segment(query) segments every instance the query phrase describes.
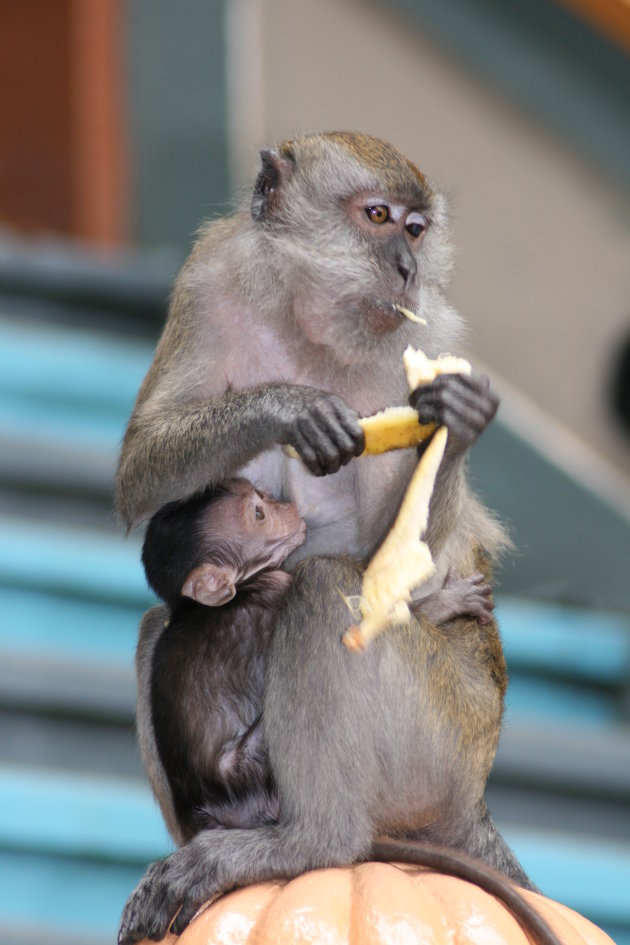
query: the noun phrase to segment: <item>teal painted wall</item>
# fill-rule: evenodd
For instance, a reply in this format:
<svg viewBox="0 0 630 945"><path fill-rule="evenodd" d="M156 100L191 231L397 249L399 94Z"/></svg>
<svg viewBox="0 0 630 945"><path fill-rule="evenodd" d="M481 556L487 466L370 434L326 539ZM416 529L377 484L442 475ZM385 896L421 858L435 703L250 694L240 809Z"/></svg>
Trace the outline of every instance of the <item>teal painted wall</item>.
<svg viewBox="0 0 630 945"><path fill-rule="evenodd" d="M630 186L630 57L571 13L552 0L432 0L384 0L383 6L397 10L419 29L456 54L458 58L553 130L560 133L625 186Z"/></svg>
<svg viewBox="0 0 630 945"><path fill-rule="evenodd" d="M224 210L229 191L227 161L226 116L226 55L224 38L225 0L126 0L126 54L127 120L131 157L133 238L140 246L172 245L185 251L202 219Z"/></svg>

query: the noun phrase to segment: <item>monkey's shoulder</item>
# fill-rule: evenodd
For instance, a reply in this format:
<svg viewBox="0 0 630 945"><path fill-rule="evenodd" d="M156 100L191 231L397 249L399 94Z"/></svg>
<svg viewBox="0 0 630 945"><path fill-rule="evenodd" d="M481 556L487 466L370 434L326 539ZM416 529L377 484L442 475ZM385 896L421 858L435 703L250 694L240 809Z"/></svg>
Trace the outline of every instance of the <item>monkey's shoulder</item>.
<svg viewBox="0 0 630 945"><path fill-rule="evenodd" d="M248 229L250 217L246 211L237 211L230 215L209 220L203 223L199 229L193 247L184 267L183 273L188 268L203 260L209 255L215 253L219 250L224 251L226 241L237 239L241 237L244 230Z"/></svg>

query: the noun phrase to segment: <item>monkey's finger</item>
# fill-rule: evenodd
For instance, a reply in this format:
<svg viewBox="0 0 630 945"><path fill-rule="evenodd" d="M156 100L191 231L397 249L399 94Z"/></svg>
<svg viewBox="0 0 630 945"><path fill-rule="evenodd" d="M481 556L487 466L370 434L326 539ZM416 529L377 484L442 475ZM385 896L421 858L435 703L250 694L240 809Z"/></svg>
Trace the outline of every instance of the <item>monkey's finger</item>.
<svg viewBox="0 0 630 945"><path fill-rule="evenodd" d="M483 583L471 587L471 598L467 608L469 615L474 617L483 625L490 623L493 617L493 612L495 607L495 603L492 594L492 588L487 584Z"/></svg>
<svg viewBox="0 0 630 945"><path fill-rule="evenodd" d="M495 412L498 407L499 399L491 388L489 378L485 375L473 374L469 375L455 374L441 374L430 384L421 386L414 389L409 396L409 403L417 409L418 404L439 403L441 399L447 398L451 402L459 401L463 404L471 406L476 404L483 405L484 411L491 410Z"/></svg>
<svg viewBox="0 0 630 945"><path fill-rule="evenodd" d="M134 945L144 937L144 932L134 925L133 921L123 920L119 932L117 941L119 945Z"/></svg>
<svg viewBox="0 0 630 945"><path fill-rule="evenodd" d="M475 384L470 377L458 375L441 375L432 384L417 388L409 395L409 402L419 413L421 421L426 417L442 419L438 411L449 408L456 412L461 411L472 412L477 411L484 416L490 411L495 411L498 406L498 400L491 392L485 383ZM429 412L437 410L437 414Z"/></svg>
<svg viewBox="0 0 630 945"><path fill-rule="evenodd" d="M492 589L491 585L487 583L485 575L479 571L468 578L468 582L473 586L476 592L484 595L488 595L492 593Z"/></svg>
<svg viewBox="0 0 630 945"><path fill-rule="evenodd" d="M365 449L365 433L363 428L359 422L358 412L349 410L343 405L345 409L337 411L337 417L342 431L344 435L344 439L339 441L343 448L344 455L348 454L348 460L354 457L361 455Z"/></svg>
<svg viewBox="0 0 630 945"><path fill-rule="evenodd" d="M486 425L496 414L499 404L499 398L490 387L489 379L483 375L473 375L469 376L459 376L458 380L449 385L449 393L454 405L454 409L464 413L469 413L473 416L478 413Z"/></svg>
<svg viewBox="0 0 630 945"><path fill-rule="evenodd" d="M179 935L186 929L199 910L199 904L196 900L186 899L182 905L171 926L171 930L174 934Z"/></svg>
<svg viewBox="0 0 630 945"><path fill-rule="evenodd" d="M312 474L320 476L337 471L341 464L339 452L335 446L313 418L307 417L300 422L293 443L304 463Z"/></svg>
<svg viewBox="0 0 630 945"><path fill-rule="evenodd" d="M319 414L313 414L300 420L295 433L292 444L309 470L316 475L323 475L336 472L341 466L347 464L356 454L356 444L336 418Z"/></svg>
<svg viewBox="0 0 630 945"><path fill-rule="evenodd" d="M165 936L168 931L173 916L177 910L177 905L167 887L164 883L155 894L151 908L147 912L147 919L145 927L146 938L152 941L161 941Z"/></svg>
<svg viewBox="0 0 630 945"><path fill-rule="evenodd" d="M326 427L321 432L321 443L327 470L336 471L340 465L345 465L363 450L361 448L364 443L364 437L360 427L358 437L351 435L337 417L332 420L327 421Z"/></svg>
<svg viewBox="0 0 630 945"><path fill-rule="evenodd" d="M493 615L495 607L494 599L490 596L484 597L481 603L483 612L480 620L485 623L489 622L493 619Z"/></svg>
<svg viewBox="0 0 630 945"><path fill-rule="evenodd" d="M359 422L359 416L356 410L349 408L339 397L331 397L327 401L316 404L311 419L321 426L322 431L330 440L339 453L341 464L345 465L354 457L362 453L365 446L365 434Z"/></svg>
<svg viewBox="0 0 630 945"><path fill-rule="evenodd" d="M472 590L471 592L465 593L462 599L460 612L476 619L482 624L487 624L492 620L494 607L494 602L492 598Z"/></svg>
<svg viewBox="0 0 630 945"><path fill-rule="evenodd" d="M314 475L319 476L324 475L320 462L316 453L312 446L308 441L296 436L290 444L308 470Z"/></svg>
<svg viewBox="0 0 630 945"><path fill-rule="evenodd" d="M160 907L160 903L156 900L152 908L147 909L146 914L139 915L126 921L121 927L118 938L118 945L134 945L141 940L148 939L152 941L159 941L164 938L169 926L170 917L163 914Z"/></svg>
<svg viewBox="0 0 630 945"><path fill-rule="evenodd" d="M448 588L456 584L460 581L459 575L457 569L453 565L448 568L445 579L444 578L443 588Z"/></svg>
<svg viewBox="0 0 630 945"><path fill-rule="evenodd" d="M131 945L150 935L158 940L165 934L170 916L163 914L162 908L163 896L163 885L161 878L164 868L164 862L157 862L150 866L138 886L132 894L124 908L118 938L119 945ZM162 927L164 931L160 934Z"/></svg>
<svg viewBox="0 0 630 945"><path fill-rule="evenodd" d="M450 442L455 437L469 444L474 442L487 425L490 419L486 413L479 409L477 405L466 407L456 402L450 403L447 397L432 401L426 401L418 405L418 413L420 424L427 425L432 423L447 427L451 435Z"/></svg>

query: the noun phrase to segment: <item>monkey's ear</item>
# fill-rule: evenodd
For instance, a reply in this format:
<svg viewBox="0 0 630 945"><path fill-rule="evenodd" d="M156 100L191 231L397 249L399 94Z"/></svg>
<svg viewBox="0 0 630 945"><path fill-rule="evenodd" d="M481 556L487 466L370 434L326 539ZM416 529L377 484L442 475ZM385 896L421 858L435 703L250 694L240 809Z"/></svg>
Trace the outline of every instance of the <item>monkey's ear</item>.
<svg viewBox="0 0 630 945"><path fill-rule="evenodd" d="M262 150L260 154L261 158L261 169L255 182L251 207L252 215L255 220L261 220L269 217L277 203L279 193L292 176L295 169L295 161L291 156L283 155L274 150Z"/></svg>
<svg viewBox="0 0 630 945"><path fill-rule="evenodd" d="M235 584L237 575L235 569L228 566L221 566L208 563L195 568L187 577L181 591L181 595L192 599L199 603L207 606L218 607L233 599L236 593L236 588Z"/></svg>

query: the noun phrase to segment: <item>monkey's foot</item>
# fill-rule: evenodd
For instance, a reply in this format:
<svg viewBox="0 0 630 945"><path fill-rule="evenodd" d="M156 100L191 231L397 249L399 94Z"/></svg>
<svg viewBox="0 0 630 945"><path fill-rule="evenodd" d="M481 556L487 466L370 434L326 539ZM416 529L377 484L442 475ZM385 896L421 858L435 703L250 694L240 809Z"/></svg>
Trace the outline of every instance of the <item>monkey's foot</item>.
<svg viewBox="0 0 630 945"><path fill-rule="evenodd" d="M194 840L165 859L152 864L128 900L124 908L118 938L118 945L132 945L146 938L156 941L161 940L169 930L179 935L190 922L201 906L211 900L221 891L214 872Z"/></svg>
<svg viewBox="0 0 630 945"><path fill-rule="evenodd" d="M487 624L493 619L494 603L492 596L492 587L487 583L484 575L478 572L467 578L455 580L453 584L454 599L452 603L453 608L458 608L460 613L477 618L481 624Z"/></svg>

